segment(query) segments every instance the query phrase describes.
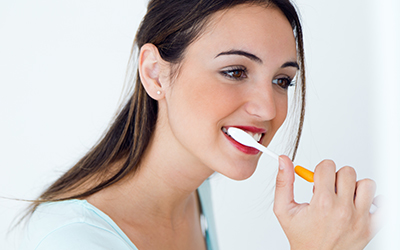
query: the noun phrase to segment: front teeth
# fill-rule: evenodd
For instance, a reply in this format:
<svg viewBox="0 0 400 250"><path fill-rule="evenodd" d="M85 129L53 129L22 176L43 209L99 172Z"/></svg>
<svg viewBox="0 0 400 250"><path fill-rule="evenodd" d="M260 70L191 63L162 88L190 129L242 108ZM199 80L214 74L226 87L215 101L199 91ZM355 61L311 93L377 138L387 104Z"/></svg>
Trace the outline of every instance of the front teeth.
<svg viewBox="0 0 400 250"><path fill-rule="evenodd" d="M252 136L255 141L259 142L262 136L262 134L260 133L253 133L248 131L244 131L247 133ZM230 136L226 128L224 127L222 127L222 131L229 136Z"/></svg>
<svg viewBox="0 0 400 250"><path fill-rule="evenodd" d="M253 134L253 133L245 131L247 132L247 133L251 135L254 139L254 140L258 142L261 138L262 136L262 134L258 133Z"/></svg>

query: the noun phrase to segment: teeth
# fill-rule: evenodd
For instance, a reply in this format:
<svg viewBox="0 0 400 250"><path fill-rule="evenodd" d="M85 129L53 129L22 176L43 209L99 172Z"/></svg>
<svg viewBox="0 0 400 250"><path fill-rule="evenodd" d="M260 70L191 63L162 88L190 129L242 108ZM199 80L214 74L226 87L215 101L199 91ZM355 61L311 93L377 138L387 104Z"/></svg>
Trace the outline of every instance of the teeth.
<svg viewBox="0 0 400 250"><path fill-rule="evenodd" d="M254 133L246 131L247 133L251 135L254 139L255 140L258 142L261 138L262 136L262 134L258 133Z"/></svg>

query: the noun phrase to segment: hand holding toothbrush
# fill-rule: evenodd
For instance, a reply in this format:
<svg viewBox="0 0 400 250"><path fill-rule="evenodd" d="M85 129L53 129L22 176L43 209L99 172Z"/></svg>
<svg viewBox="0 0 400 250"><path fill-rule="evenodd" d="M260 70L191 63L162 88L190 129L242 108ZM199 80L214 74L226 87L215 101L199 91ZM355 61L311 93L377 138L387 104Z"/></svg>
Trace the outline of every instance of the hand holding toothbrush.
<svg viewBox="0 0 400 250"><path fill-rule="evenodd" d="M376 186L374 181L367 179L357 181L355 170L350 167L344 167L337 172L334 162L327 160L320 163L315 169L315 175L310 171L299 166L295 168L297 174L308 181L314 182L314 196L309 204L299 204L294 201L293 189L294 177L294 167L292 162L286 155L279 156L267 149L242 130L235 128L229 128L228 132L232 138L245 145L256 148L279 161L279 171L277 176L274 211L283 229L289 240L292 250L307 249L363 249L377 232L381 210L370 213L370 209L373 204Z"/></svg>
<svg viewBox="0 0 400 250"><path fill-rule="evenodd" d="M309 204L299 204L294 201L293 191L294 175L293 165L290 159L286 156L279 156L279 170L277 178L275 196L274 211L290 243L292 250L305 249L309 250L316 249L363 249L377 232L382 214L382 210L378 209L373 213L370 213L370 208L374 200L375 188L375 182L369 179L356 181L356 174L353 168L349 167L344 167L337 171L334 162L327 160L323 161L315 167L314 178L314 194Z"/></svg>

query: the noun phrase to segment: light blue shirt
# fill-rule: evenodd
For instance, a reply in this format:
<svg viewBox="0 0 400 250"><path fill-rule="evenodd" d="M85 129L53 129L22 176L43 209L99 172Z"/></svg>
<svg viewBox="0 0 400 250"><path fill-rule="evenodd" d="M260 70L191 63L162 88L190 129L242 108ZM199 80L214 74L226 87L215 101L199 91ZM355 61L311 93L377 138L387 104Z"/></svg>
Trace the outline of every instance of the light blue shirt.
<svg viewBox="0 0 400 250"><path fill-rule="evenodd" d="M137 250L137 248L111 218L85 200L73 200L55 202L51 202L40 205L29 220L21 246L20 250L93 250L109 250L113 249L118 250ZM198 189L204 217L206 218L206 223L205 234L208 250L218 250L212 206L210 185L207 179Z"/></svg>

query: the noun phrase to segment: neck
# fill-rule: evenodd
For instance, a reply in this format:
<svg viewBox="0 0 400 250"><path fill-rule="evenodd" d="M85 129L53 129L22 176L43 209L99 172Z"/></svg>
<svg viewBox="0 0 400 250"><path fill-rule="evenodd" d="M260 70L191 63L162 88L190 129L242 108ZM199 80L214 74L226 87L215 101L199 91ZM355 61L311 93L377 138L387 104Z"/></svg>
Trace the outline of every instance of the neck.
<svg viewBox="0 0 400 250"><path fill-rule="evenodd" d="M142 224L137 220L143 220L144 223L151 221L159 225L161 224L170 225L178 224L185 219L190 212L197 203L196 198L196 189L214 172L206 166L200 163L189 154L184 151L179 143L170 139L170 132L156 129L137 171L134 176L101 191L88 199L89 202L103 210L110 215L123 215L125 223L132 224ZM141 217L136 216L140 213Z"/></svg>

